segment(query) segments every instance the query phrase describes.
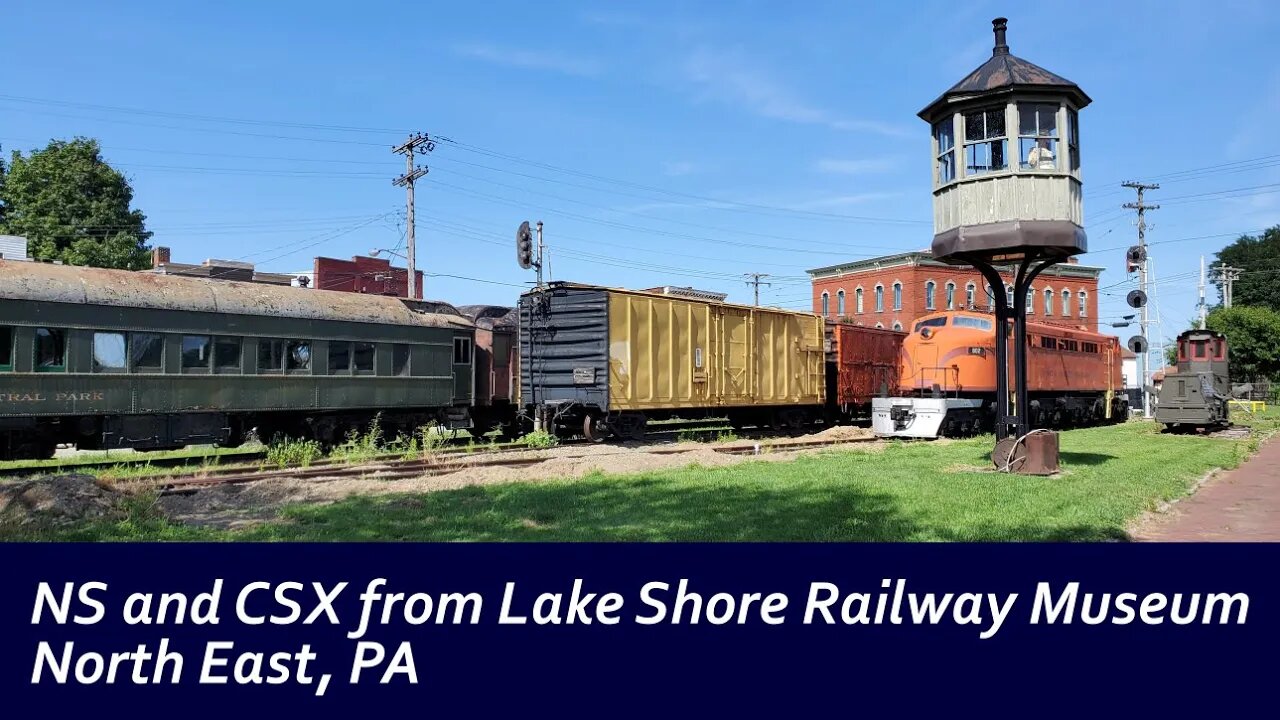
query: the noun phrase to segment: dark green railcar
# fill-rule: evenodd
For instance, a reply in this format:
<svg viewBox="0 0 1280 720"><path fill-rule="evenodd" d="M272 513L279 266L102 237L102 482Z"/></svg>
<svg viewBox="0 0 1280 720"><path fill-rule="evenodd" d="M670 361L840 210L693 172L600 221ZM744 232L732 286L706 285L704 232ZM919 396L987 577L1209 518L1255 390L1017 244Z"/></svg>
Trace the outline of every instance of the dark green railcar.
<svg viewBox="0 0 1280 720"><path fill-rule="evenodd" d="M1156 399L1155 419L1166 431L1175 432L1222 429L1230 425L1230 389L1228 349L1225 335L1214 331L1193 329L1182 332L1177 339L1177 364L1166 371Z"/></svg>
<svg viewBox="0 0 1280 720"><path fill-rule="evenodd" d="M474 324L448 306L391 297L26 262L0 261L0 458L50 457L60 442L84 448L168 449L191 444L239 445L252 428L265 439L281 433L333 442L380 416L385 432L410 432L430 422L467 428L473 391Z"/></svg>

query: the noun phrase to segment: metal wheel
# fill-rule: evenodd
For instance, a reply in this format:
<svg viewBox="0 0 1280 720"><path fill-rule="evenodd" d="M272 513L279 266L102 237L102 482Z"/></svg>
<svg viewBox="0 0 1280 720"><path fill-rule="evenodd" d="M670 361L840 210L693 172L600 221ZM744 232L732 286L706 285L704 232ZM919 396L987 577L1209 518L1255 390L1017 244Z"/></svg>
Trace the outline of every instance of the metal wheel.
<svg viewBox="0 0 1280 720"><path fill-rule="evenodd" d="M601 422L599 418L590 414L584 415L583 428L583 434L590 442L602 442L607 436L609 432L607 426Z"/></svg>

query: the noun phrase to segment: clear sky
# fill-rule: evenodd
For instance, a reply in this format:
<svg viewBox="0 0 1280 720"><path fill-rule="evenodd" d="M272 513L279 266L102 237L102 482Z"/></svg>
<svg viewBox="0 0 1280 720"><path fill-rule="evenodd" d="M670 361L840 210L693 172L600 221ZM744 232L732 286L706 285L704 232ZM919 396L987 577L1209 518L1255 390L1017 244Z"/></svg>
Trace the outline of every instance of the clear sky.
<svg viewBox="0 0 1280 720"><path fill-rule="evenodd" d="M413 130L440 137L418 189L417 254L428 296L458 303L510 304L533 276L515 265L514 232L521 221L544 221L553 278L631 287L677 284L728 292L732 301L751 301L742 273L768 272L762 302L809 309L807 268L929 245L931 239L929 129L915 113L991 55L991 18L1007 16L1010 51L1078 83L1094 100L1080 117L1086 224L1092 251L1080 261L1104 267L1103 328L1126 338L1137 330L1104 325L1130 312L1122 299L1137 279L1125 274L1123 252L1137 234L1124 180L1158 182L1149 229L1162 334L1171 338L1195 315L1198 262L1239 235L1280 222L1280 56L1274 52L1280 9L1275 2L761 2L536 3L290 2L161 3L6 0L3 14L6 73L0 87L0 141L7 152L81 134L101 139L107 159L128 173L157 244L171 246L174 260L243 259L275 272L307 271L315 255L345 257L403 245L405 193L390 182L405 166L390 149Z"/></svg>

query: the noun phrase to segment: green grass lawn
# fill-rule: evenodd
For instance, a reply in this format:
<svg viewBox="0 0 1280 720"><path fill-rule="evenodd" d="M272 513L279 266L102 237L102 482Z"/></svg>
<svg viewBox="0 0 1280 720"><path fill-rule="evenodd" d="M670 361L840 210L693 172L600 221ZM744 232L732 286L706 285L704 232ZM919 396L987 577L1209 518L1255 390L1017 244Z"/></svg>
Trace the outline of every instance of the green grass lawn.
<svg viewBox="0 0 1280 720"><path fill-rule="evenodd" d="M1213 468L1233 467L1257 447L1257 439L1231 440L1158 434L1153 423L1132 422L1124 425L1070 431L1061 434L1062 475L1044 478L990 472L991 439L893 444L879 452L844 450L804 456L792 462L748 462L723 468L689 468L624 476L593 475L582 479L476 487L422 494L354 498L334 505L287 508L278 521L235 532L198 529L169 524L141 500L128 503L121 520L53 530L0 532L14 539L116 540L208 540L647 541L813 541L1090 540L1126 539L1126 526L1141 513L1185 493L1192 483ZM1265 417L1254 424L1272 430L1276 420Z"/></svg>

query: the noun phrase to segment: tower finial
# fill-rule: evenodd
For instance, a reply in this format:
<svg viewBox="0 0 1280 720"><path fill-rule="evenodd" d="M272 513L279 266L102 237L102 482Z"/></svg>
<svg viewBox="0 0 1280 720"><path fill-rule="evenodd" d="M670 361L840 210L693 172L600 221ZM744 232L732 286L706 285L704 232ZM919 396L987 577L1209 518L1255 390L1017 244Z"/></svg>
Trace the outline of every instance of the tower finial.
<svg viewBox="0 0 1280 720"><path fill-rule="evenodd" d="M992 21L995 38L995 43L993 51L993 55L1005 55L1009 54L1009 48L1006 41L1007 18L999 17Z"/></svg>

